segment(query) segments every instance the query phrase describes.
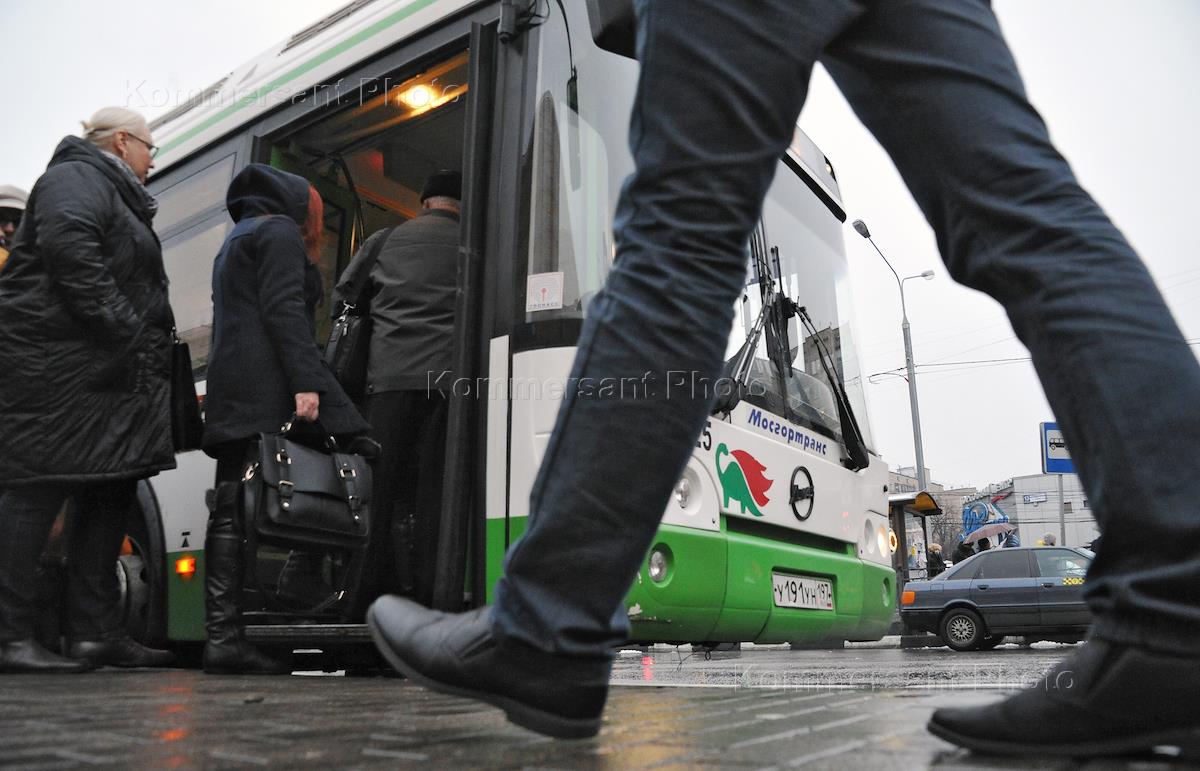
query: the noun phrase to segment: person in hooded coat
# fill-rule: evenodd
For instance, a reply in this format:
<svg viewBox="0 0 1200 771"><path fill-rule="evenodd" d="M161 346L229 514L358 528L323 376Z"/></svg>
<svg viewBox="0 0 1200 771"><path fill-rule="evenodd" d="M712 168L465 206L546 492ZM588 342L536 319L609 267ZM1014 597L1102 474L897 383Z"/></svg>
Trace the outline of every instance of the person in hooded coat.
<svg viewBox="0 0 1200 771"><path fill-rule="evenodd" d="M96 665L159 666L170 662L171 654L143 647L125 634L118 608L120 593L115 567L126 532L127 517L136 514L137 481L175 466L169 407L172 320L160 245L151 227L156 204L143 186L154 150L147 125L138 113L122 108L104 108L85 124L85 138L65 137L31 192L0 283L0 491L0 672L79 671ZM74 499L75 515L68 530L68 575L65 626L71 660L48 652L34 639L38 561L54 523L66 500Z"/></svg>
<svg viewBox="0 0 1200 771"><path fill-rule="evenodd" d="M313 261L320 245L323 216L321 197L304 178L261 164L251 164L234 176L227 194L227 210L236 224L215 259L212 283L215 322L207 372L207 403L203 450L217 460L216 487L206 540L206 599L208 640L204 652L204 670L213 673L285 674L291 667L259 652L246 640L241 615L243 561L237 491L247 457L260 433L276 431L294 415L303 420L319 420L324 428L338 437L365 433L369 428L324 362L315 340L315 309L322 296L321 276Z"/></svg>

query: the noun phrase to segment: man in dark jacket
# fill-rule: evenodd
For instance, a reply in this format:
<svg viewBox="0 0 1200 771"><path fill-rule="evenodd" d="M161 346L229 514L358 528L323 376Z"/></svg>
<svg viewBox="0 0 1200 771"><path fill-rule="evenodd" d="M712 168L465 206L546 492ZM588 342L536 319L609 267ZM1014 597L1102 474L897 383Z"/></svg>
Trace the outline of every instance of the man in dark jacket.
<svg viewBox="0 0 1200 771"><path fill-rule="evenodd" d="M347 268L334 293L335 313L359 286L369 300L372 329L369 347L367 382L368 415L376 439L383 447L375 476L373 529L366 582L359 594L364 603L381 590L409 595L428 606L432 597L445 440L451 362L459 234L461 175L455 171L440 171L428 179L421 193L422 212L394 230L377 233L367 240ZM373 267L367 257L380 238L386 238Z"/></svg>

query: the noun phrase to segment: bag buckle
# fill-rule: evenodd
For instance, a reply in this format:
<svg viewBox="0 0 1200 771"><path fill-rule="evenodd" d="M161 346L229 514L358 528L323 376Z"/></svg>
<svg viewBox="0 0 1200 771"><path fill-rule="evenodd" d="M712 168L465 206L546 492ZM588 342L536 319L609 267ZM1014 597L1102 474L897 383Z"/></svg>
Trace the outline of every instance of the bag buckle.
<svg viewBox="0 0 1200 771"><path fill-rule="evenodd" d="M242 482L248 482L252 480L259 466L260 465L256 462L247 467L242 478Z"/></svg>
<svg viewBox="0 0 1200 771"><path fill-rule="evenodd" d="M294 488L294 483L286 479L282 479L278 481L279 494L284 497L290 497Z"/></svg>
<svg viewBox="0 0 1200 771"><path fill-rule="evenodd" d="M352 478L356 478L357 474L356 470L354 468L347 466L339 468L340 475L343 479Z"/></svg>
<svg viewBox="0 0 1200 771"><path fill-rule="evenodd" d="M290 457L285 450L279 450L275 455L275 459L277 463L288 465L291 465L291 461Z"/></svg>

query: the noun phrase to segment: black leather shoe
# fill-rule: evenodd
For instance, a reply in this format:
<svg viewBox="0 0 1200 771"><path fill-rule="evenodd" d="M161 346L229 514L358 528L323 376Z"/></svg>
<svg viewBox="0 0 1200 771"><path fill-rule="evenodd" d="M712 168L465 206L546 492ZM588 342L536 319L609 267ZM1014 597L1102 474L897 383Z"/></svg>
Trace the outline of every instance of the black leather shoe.
<svg viewBox="0 0 1200 771"><path fill-rule="evenodd" d="M489 620L490 606L459 614L441 613L395 595L378 598L367 611L367 622L376 646L391 665L418 684L439 692L479 700L501 708L512 723L555 738L587 738L599 732L611 668L611 660L575 659L551 655L516 643L500 644L492 635Z"/></svg>
<svg viewBox="0 0 1200 771"><path fill-rule="evenodd" d="M938 709L927 726L934 735L974 751L991 754L1084 757L1147 753L1160 750L1184 758L1200 758L1200 655L1176 656L1095 638L1050 670L1036 685L1005 700L981 707Z"/></svg>
<svg viewBox="0 0 1200 771"><path fill-rule="evenodd" d="M65 674L85 672L95 668L90 662L61 657L45 649L33 637L22 640L0 643L0 673L60 673Z"/></svg>
<svg viewBox="0 0 1200 771"><path fill-rule="evenodd" d="M154 649L144 646L127 635L110 639L88 640L76 640L69 645L68 654L71 658L85 660L96 666L106 665L125 668L164 667L173 663L174 655L169 651Z"/></svg>

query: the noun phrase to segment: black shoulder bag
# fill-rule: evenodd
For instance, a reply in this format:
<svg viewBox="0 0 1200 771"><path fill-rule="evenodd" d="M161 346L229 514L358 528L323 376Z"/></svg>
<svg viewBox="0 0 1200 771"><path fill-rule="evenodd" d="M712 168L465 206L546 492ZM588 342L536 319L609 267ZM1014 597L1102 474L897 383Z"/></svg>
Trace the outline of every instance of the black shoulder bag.
<svg viewBox="0 0 1200 771"><path fill-rule="evenodd" d="M349 587L358 583L363 567L370 530L372 473L367 456L341 451L336 440L317 422L312 424L324 438L323 449L298 441L293 435L298 422L295 415L277 432L261 434L257 447L253 448L239 489L246 559L248 582L269 609L311 613L326 611L345 597ZM330 586L327 597L285 601L278 585L273 591L266 591L258 571L258 556L260 544L290 550L284 571L294 558L304 559L316 554L342 554L340 579Z"/></svg>
<svg viewBox="0 0 1200 771"><path fill-rule="evenodd" d="M261 434L256 460L246 471L243 481L243 509L248 537L252 532L258 541L280 546L301 548L314 546L356 550L364 547L369 537L372 482L372 472L368 459L363 455L341 451L335 439L317 422L313 424L324 437L324 448L319 449L298 441L292 435L298 419L294 417L277 432Z"/></svg>
<svg viewBox="0 0 1200 771"><path fill-rule="evenodd" d="M188 344L179 338L172 319L171 380L170 414L173 441L175 452L181 452L199 449L202 442L204 427L193 375L192 361Z"/></svg>
<svg viewBox="0 0 1200 771"><path fill-rule="evenodd" d="M342 313L334 320L324 352L324 359L347 394L356 399L364 394L366 387L369 341L371 330L371 321L368 295L366 290L371 272L383 247L395 228L390 228L383 231L364 258L364 263L360 268L355 280L348 285Z"/></svg>

